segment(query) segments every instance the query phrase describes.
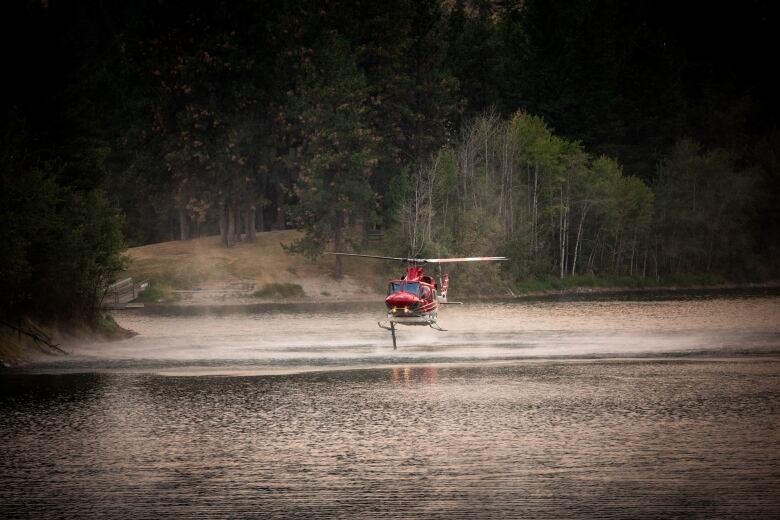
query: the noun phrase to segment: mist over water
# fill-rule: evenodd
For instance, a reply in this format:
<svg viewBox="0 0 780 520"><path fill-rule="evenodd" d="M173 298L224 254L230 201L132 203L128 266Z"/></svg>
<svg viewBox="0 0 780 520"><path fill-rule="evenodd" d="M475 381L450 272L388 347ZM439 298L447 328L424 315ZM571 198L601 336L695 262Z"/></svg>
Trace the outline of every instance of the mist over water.
<svg viewBox="0 0 780 520"><path fill-rule="evenodd" d="M118 323L140 334L124 341L76 346L71 357L37 367L41 370L177 370L184 373L189 366L201 373L210 367L213 372L248 371L259 374L281 371L299 371L355 366L364 367L411 363L499 362L526 359L695 355L771 354L780 352L780 296L751 297L714 295L671 299L638 299L546 300L490 303L480 302L442 308L438 323L447 330L442 332L426 327L398 327L398 350L393 351L389 332L376 326L385 313L381 303L329 303L235 307L193 307L170 309L156 308L115 312Z"/></svg>

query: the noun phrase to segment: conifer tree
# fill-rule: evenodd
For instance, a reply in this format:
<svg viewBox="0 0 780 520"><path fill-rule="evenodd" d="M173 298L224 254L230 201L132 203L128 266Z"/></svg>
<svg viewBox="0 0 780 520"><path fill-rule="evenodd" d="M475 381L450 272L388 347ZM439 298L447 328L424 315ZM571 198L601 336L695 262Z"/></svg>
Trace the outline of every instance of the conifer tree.
<svg viewBox="0 0 780 520"><path fill-rule="evenodd" d="M293 190L298 202L292 209L292 215L296 222L305 232L305 237L291 246L293 251L315 256L321 253L332 239L333 250L343 251L345 246L345 232L348 221L374 205L375 195L369 180L376 162L375 137L368 123L367 88L365 77L358 69L348 43L336 33L327 34L305 70L305 74L297 94L291 103L290 115L294 115L298 121L300 130L300 146L292 152L292 162L297 166L298 176ZM341 276L341 263L337 260L337 275Z"/></svg>

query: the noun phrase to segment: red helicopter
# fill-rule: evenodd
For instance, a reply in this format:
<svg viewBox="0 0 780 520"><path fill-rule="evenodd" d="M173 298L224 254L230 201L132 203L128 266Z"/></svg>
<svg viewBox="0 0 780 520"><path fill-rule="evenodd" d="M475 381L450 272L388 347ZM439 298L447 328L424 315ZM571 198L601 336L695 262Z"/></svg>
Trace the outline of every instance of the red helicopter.
<svg viewBox="0 0 780 520"><path fill-rule="evenodd" d="M399 261L407 264L406 273L399 279L389 281L388 288L388 294L385 300L387 311L386 321L377 323L380 327L391 331L394 349L397 349L395 325L424 325L441 331L445 331L437 323L437 312L440 304L462 304L462 302L447 302L447 296L450 276L446 273L441 275L439 284L433 277L425 274L421 264L436 264L483 261L507 261L508 257L474 257L429 259L380 256L349 253L331 252L325 254Z"/></svg>

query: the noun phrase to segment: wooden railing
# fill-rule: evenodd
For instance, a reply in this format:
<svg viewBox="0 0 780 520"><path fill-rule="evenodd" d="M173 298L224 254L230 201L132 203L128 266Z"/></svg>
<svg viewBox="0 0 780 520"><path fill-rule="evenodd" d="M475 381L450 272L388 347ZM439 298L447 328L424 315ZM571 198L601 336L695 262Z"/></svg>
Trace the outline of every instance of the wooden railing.
<svg viewBox="0 0 780 520"><path fill-rule="evenodd" d="M102 306L107 307L121 307L137 298L139 294L148 287L148 281L146 280L136 283L134 283L132 278L125 278L114 283L109 286L103 299Z"/></svg>

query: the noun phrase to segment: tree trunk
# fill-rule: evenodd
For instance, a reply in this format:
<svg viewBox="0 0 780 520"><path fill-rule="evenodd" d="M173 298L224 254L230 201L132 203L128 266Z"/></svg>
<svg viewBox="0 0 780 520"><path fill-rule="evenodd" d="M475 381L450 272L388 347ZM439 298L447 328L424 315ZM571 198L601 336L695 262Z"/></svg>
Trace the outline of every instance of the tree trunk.
<svg viewBox="0 0 780 520"><path fill-rule="evenodd" d="M235 206L231 203L227 205L227 221L226 244L227 247L233 247L236 242L235 215Z"/></svg>
<svg viewBox="0 0 780 520"><path fill-rule="evenodd" d="M563 210L564 219L563 223L564 227L563 244L563 269L561 279L565 275L569 262L570 223L571 203L571 186L572 168L570 167L568 171L568 175L566 181L566 187L565 196L563 200L564 207Z"/></svg>
<svg viewBox="0 0 780 520"><path fill-rule="evenodd" d="M234 227L235 233L235 238L236 242L242 241L242 234L241 219L242 213L240 204L236 203L234 206L234 213L235 223Z"/></svg>
<svg viewBox="0 0 780 520"><path fill-rule="evenodd" d="M227 246L228 242L228 229L226 217L226 205L223 199L219 204L219 218L218 220L221 239L223 245Z"/></svg>
<svg viewBox="0 0 780 520"><path fill-rule="evenodd" d="M560 192L560 200L561 206L559 214L559 235L560 257L560 273L559 278L563 280L566 270L566 242L567 232L566 225L568 218L566 214L567 208L563 194L563 188L561 185Z"/></svg>
<svg viewBox="0 0 780 520"><path fill-rule="evenodd" d="M369 210L364 208L363 213L363 221L362 246L365 249L367 249L369 244L369 231L370 227L369 222Z"/></svg>
<svg viewBox="0 0 780 520"><path fill-rule="evenodd" d="M189 226L187 213L186 208L183 203L180 203L178 209L179 230L179 234L180 240L187 240L189 237Z"/></svg>
<svg viewBox="0 0 780 520"><path fill-rule="evenodd" d="M621 246L621 241L620 230L618 230L616 234L613 246L612 265L615 274L619 274L619 267L620 259L619 250Z"/></svg>
<svg viewBox="0 0 780 520"><path fill-rule="evenodd" d="M336 210L333 223L334 241L334 252L343 252L343 216L341 210ZM343 271L342 258L340 255L336 255L336 270L335 274L336 278L343 278Z"/></svg>
<svg viewBox="0 0 780 520"><path fill-rule="evenodd" d="M265 225L264 212L265 208L268 204L267 194L268 188L268 179L269 175L266 171L260 178L261 179L260 186L260 197L257 205L258 205L257 225L256 229L263 233L266 230Z"/></svg>
<svg viewBox="0 0 780 520"><path fill-rule="evenodd" d="M507 212L507 221L508 225L507 230L506 237L510 238L514 235L515 221L514 199L513 195L514 183L514 165L512 161L512 156L508 157L509 164L507 194L506 210Z"/></svg>
<svg viewBox="0 0 780 520"><path fill-rule="evenodd" d="M654 272L655 278L657 282L660 281L659 271L658 266L658 242L657 237L654 242L653 254L654 268Z"/></svg>
<svg viewBox="0 0 780 520"><path fill-rule="evenodd" d="M586 267L586 271L589 272L593 271L594 261L599 248L601 243L600 237L601 233L601 229L600 226L597 230L593 240L593 246L590 254L587 261Z"/></svg>
<svg viewBox="0 0 780 520"><path fill-rule="evenodd" d="M246 241L251 243L256 240L256 207L254 204L250 204L247 209L245 217L246 233Z"/></svg>
<svg viewBox="0 0 780 520"><path fill-rule="evenodd" d="M534 172L533 193L532 216L532 248L534 253L534 257L536 256L537 246L537 230L538 208L538 164L535 164Z"/></svg>
<svg viewBox="0 0 780 520"><path fill-rule="evenodd" d="M711 270L714 249L715 235L714 231L710 233L707 255L706 268L705 272L709 273Z"/></svg>
<svg viewBox="0 0 780 520"><path fill-rule="evenodd" d="M272 227L272 228L277 230L281 230L285 229L285 222L286 218L284 206L284 192L281 183L276 186L276 221Z"/></svg>
<svg viewBox="0 0 780 520"><path fill-rule="evenodd" d="M427 196L427 227L426 232L427 236L426 240L428 244L433 241L432 232L432 218L434 213L433 209L434 203L433 198L435 179L436 181L436 175L438 168L438 156L431 170L429 168L427 179L426 179L428 191Z"/></svg>
<svg viewBox="0 0 780 520"><path fill-rule="evenodd" d="M583 207L582 212L578 226L577 234L575 243L575 247L571 271L571 276L575 276L576 267L582 234L583 224L586 217L589 209L589 205L587 204Z"/></svg>

